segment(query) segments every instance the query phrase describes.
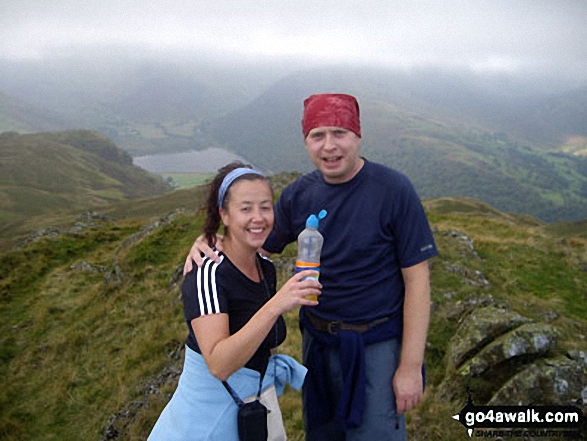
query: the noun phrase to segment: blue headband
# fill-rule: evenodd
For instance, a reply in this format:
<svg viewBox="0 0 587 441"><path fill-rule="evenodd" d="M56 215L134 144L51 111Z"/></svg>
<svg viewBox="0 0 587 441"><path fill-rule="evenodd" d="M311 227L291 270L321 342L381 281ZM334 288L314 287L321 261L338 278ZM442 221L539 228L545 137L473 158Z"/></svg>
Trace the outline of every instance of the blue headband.
<svg viewBox="0 0 587 441"><path fill-rule="evenodd" d="M227 191L231 184L238 178L242 176L247 174L251 174L258 175L265 178L264 174L254 169L241 167L242 168L237 168L228 173L223 180L219 190L218 201L218 207L221 208Z"/></svg>

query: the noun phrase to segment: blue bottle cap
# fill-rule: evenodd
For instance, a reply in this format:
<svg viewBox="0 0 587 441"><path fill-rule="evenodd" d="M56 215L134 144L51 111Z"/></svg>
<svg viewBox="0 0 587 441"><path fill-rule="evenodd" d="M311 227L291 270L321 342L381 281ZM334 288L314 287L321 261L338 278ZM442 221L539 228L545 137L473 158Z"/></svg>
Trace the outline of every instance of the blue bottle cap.
<svg viewBox="0 0 587 441"><path fill-rule="evenodd" d="M306 227L314 228L318 228L319 222L318 217L315 215L313 214L309 216L306 222Z"/></svg>
<svg viewBox="0 0 587 441"><path fill-rule="evenodd" d="M324 210L321 210L317 216L313 214L309 216L306 222L306 227L317 228L319 224L319 220L323 219L327 215L327 211L323 209Z"/></svg>

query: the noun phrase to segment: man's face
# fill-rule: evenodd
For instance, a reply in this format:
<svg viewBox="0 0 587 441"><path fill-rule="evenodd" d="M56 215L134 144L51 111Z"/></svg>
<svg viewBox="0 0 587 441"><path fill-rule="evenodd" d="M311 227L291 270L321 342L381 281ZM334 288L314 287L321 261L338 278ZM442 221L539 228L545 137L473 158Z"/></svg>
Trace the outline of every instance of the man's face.
<svg viewBox="0 0 587 441"><path fill-rule="evenodd" d="M311 130L305 140L306 148L309 155L316 168L320 171L328 183L335 184L346 182L353 178L362 167L364 161L359 155L361 139L354 133L346 129L337 127L318 127Z"/></svg>

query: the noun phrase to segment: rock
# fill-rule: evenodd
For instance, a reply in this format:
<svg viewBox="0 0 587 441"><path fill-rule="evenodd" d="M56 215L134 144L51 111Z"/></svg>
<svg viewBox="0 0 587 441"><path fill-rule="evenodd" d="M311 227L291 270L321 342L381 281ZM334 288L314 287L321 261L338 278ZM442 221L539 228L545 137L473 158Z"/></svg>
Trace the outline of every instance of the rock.
<svg viewBox="0 0 587 441"><path fill-rule="evenodd" d="M552 359L542 360L530 366L513 377L502 386L488 403L488 405L570 405L582 407L583 413L587 412L587 363L584 358L577 360L562 356Z"/></svg>
<svg viewBox="0 0 587 441"><path fill-rule="evenodd" d="M501 336L481 350L478 354L463 364L459 370L459 375L469 376L473 377L478 376L486 372L490 369L501 365L506 362L520 357L545 355L555 347L558 337L558 331L552 325L528 323L521 326Z"/></svg>
<svg viewBox="0 0 587 441"><path fill-rule="evenodd" d="M474 294L461 301L457 301L455 304L447 303L444 304L445 314L449 320L454 320L458 319L468 312L478 307L493 305L495 302L491 295L483 294Z"/></svg>
<svg viewBox="0 0 587 441"><path fill-rule="evenodd" d="M284 272L282 273L293 275L295 271L295 263L296 259L294 258L279 257L272 260L278 272Z"/></svg>
<svg viewBox="0 0 587 441"><path fill-rule="evenodd" d="M568 357L573 360L577 361L581 363L585 366L587 367L587 351L574 350L570 350L567 354Z"/></svg>
<svg viewBox="0 0 587 441"><path fill-rule="evenodd" d="M489 287L489 282L481 272L477 270L472 270L464 266L456 264L452 264L447 267L447 272L457 274L463 277L463 282L473 286L485 287Z"/></svg>
<svg viewBox="0 0 587 441"><path fill-rule="evenodd" d="M479 260L481 260L480 256L479 256L474 247L474 243L472 239L465 234L456 230L449 230L444 233L445 234L457 239L457 240L468 257L473 257Z"/></svg>
<svg viewBox="0 0 587 441"><path fill-rule="evenodd" d="M462 404L466 398L467 384L468 378L453 372L452 374L447 374L442 382L436 391L436 395L435 396L438 401L447 403L449 402Z"/></svg>
<svg viewBox="0 0 587 441"><path fill-rule="evenodd" d="M170 279L168 284L168 288L171 289L178 285L181 280L183 280L183 271L184 265L180 263L175 269Z"/></svg>
<svg viewBox="0 0 587 441"><path fill-rule="evenodd" d="M137 400L130 402L121 410L109 416L107 424L99 441L104 441L114 439L128 439L128 428L130 423L142 409L148 406L149 398L153 395L157 395L161 393L161 388L167 383L176 385L182 370L185 342L175 342L174 347L168 355L170 361L168 365L157 375L148 379L145 384L142 391L142 396Z"/></svg>
<svg viewBox="0 0 587 441"><path fill-rule="evenodd" d="M82 271L92 273L105 273L108 271L108 267L107 267L103 265L93 265L86 261L82 261L71 265L70 268L72 270Z"/></svg>
<svg viewBox="0 0 587 441"><path fill-rule="evenodd" d="M477 353L486 345L491 341L511 330L530 321L513 311L504 308L500 308L493 306L486 306L475 310L463 318L458 328L449 345L448 354L447 370L451 371L455 368L457 368L473 355Z"/></svg>

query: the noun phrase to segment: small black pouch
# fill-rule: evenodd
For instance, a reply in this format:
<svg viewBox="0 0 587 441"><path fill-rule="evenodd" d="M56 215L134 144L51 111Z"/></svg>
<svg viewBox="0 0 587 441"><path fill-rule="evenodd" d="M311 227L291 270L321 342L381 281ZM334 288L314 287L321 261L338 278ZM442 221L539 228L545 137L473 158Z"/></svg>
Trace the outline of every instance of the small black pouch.
<svg viewBox="0 0 587 441"><path fill-rule="evenodd" d="M268 409L257 399L248 403L244 403L239 407L238 416L238 428L240 441L267 441L268 437L267 419Z"/></svg>
<svg viewBox="0 0 587 441"><path fill-rule="evenodd" d="M261 391L262 377L261 377L257 396L255 400L247 403L244 403L232 388L226 381L222 382L225 387L232 397L239 409L238 410L237 418L239 438L240 441L267 441L268 437L267 416L269 412L267 408L259 401Z"/></svg>

